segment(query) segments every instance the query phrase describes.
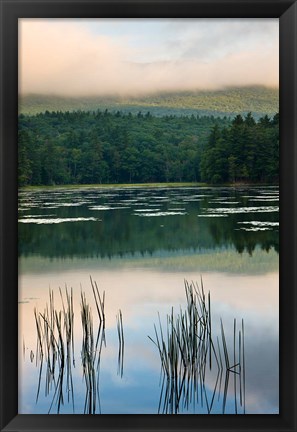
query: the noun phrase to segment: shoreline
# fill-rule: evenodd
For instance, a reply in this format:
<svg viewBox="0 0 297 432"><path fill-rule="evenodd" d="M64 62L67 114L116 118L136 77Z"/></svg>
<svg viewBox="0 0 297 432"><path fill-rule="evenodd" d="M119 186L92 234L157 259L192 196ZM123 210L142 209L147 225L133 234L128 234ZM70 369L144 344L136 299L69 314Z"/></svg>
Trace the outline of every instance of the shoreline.
<svg viewBox="0 0 297 432"><path fill-rule="evenodd" d="M38 185L22 186L18 188L18 191L26 191L42 189L42 190L65 189L79 189L86 188L84 189L93 188L103 189L116 188L166 188L199 187L207 188L210 187L231 187L235 188L240 187L278 187L280 184L272 183L248 183L240 182L232 183L212 184L200 182L177 182L179 183L172 182L167 183L136 183L120 184L122 183L114 184L74 184L52 185Z"/></svg>

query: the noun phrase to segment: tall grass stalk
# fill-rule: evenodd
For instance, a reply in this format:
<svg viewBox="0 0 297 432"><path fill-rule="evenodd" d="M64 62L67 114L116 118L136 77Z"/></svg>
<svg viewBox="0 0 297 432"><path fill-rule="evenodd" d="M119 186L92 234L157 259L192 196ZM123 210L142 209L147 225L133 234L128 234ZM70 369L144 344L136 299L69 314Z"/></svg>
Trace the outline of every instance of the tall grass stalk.
<svg viewBox="0 0 297 432"><path fill-rule="evenodd" d="M119 346L118 357L118 373L121 377L122 378L123 377L124 359L124 335L123 326L122 313L120 309L118 313L116 316L117 325L118 337Z"/></svg>
<svg viewBox="0 0 297 432"><path fill-rule="evenodd" d="M213 340L212 312L210 292L205 295L202 278L201 284L185 281L186 307L175 314L173 308L167 317L164 331L160 317L158 313L159 328L154 324L155 338L148 336L158 349L161 365L161 391L158 409L158 413L177 413L184 409L194 408L196 403L200 403L201 407L205 406L208 413L213 411L216 393L220 397L224 370L225 374L223 394L222 411L225 412L229 383L230 372L234 377L235 410L237 414L237 379L242 383L244 369L243 320L241 332L238 336L240 347L237 361L236 348L237 344L236 319L233 325L233 356L229 352L223 323L220 319L220 335L216 337L216 347ZM215 377L215 382L212 393L206 392L207 380L210 370ZM231 366L229 359L233 357L233 361ZM240 384L240 391L244 386ZM243 395L240 400L244 399Z"/></svg>

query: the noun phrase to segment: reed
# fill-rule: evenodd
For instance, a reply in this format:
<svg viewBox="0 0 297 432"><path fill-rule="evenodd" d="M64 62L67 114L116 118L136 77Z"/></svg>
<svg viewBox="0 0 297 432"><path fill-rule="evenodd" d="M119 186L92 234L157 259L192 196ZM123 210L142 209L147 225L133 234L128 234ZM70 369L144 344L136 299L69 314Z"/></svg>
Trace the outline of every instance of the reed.
<svg viewBox="0 0 297 432"><path fill-rule="evenodd" d="M38 312L35 307L34 312L37 338L36 349L36 365L39 364L39 374L36 397L36 403L39 397L43 373L43 365L46 364L45 379L45 396L53 393L48 413L50 413L55 404L58 414L65 402L65 392L67 396L67 401L72 404L73 412L75 412L74 401L74 392L72 374L72 367L75 367L74 326L73 290L65 287L64 291L59 287L59 291L61 307L57 308L55 304L54 291L49 288L49 300L44 309L43 313ZM82 338L81 357L83 378L86 386L85 413L95 413L101 411L99 395L99 369L102 345L106 345L105 330L105 291L101 296L97 285L90 276L91 286L98 318L98 322L94 327L92 311L85 293L81 290L80 301L82 332ZM29 356L32 362L35 357L32 351Z"/></svg>
<svg viewBox="0 0 297 432"><path fill-rule="evenodd" d="M49 289L49 303L47 303L43 313L39 313L34 308L35 324L36 324L37 336L36 362L39 362L40 369L36 397L37 403L40 392L43 364L46 363L45 382L45 396L49 395L53 389L53 394L49 409L50 413L55 402L57 409L57 413L59 413L62 405L64 404L64 375L67 374L66 385L66 389L69 402L72 398L73 409L74 411L74 398L71 365L74 364L74 351L73 328L74 324L73 299L73 294L72 290L69 292L66 285L65 289L66 303L64 300L64 296L61 289L59 289L62 307L62 309L55 308L54 294L53 290Z"/></svg>
<svg viewBox="0 0 297 432"><path fill-rule="evenodd" d="M74 392L72 374L72 367L75 367L74 348L74 319L73 290L65 287L64 291L59 287L61 308L55 307L54 291L49 288L49 300L44 309L43 313L38 312L35 307L34 314L37 335L36 354L36 364L39 364L39 376L36 397L36 403L39 397L43 373L43 366L45 363L45 397L52 393L52 399L48 410L49 414L55 405L58 414L65 401L66 392L68 403L72 403L73 412L75 412L74 401ZM81 292L81 318L83 335L81 355L83 374L86 386L85 412L92 413L96 412L100 403L98 395L98 374L102 344L105 343L105 315L104 311L105 293L101 296L97 285L90 277L92 290L98 315L98 321L96 340L95 335L91 308L87 301L85 293ZM30 356L32 362L34 358L33 351Z"/></svg>
<svg viewBox="0 0 297 432"><path fill-rule="evenodd" d="M85 413L94 414L96 411L96 400L99 395L96 377L95 362L96 351L94 346L94 342L93 321L91 309L89 304L87 303L85 293L81 292L81 320L83 333L82 342L81 354L83 370L83 376L85 381L86 387L86 391L84 411Z"/></svg>
<svg viewBox="0 0 297 432"><path fill-rule="evenodd" d="M84 413L90 414L101 413L101 407L99 391L100 365L101 354L103 343L106 347L105 326L105 291L101 297L96 281L95 283L90 276L90 278L91 285L97 313L98 322L96 326L97 330L95 334L94 328L92 311L90 306L86 299L85 293L81 291L81 321L83 333L82 342L81 354L83 369L83 375L86 387L86 391Z"/></svg>
<svg viewBox="0 0 297 432"><path fill-rule="evenodd" d="M237 414L237 379L239 379L240 399L240 406L244 405L243 389L244 373L245 366L244 362L243 325L237 336L236 319L233 325L233 358L232 365L230 365L231 354L227 342L223 323L220 319L220 334L216 338L216 347L213 340L213 334L211 299L210 293L205 295L202 279L200 286L196 283L185 281L186 307L175 314L172 308L166 319L165 330L162 325L160 316L158 313L158 327L154 324L155 338L148 336L158 349L161 365L161 388L158 413L177 413L184 409L188 410L194 407L196 403L200 403L201 407L205 406L208 413L212 412L216 394L220 397L224 370L225 372L222 407L223 412L225 412L226 403L229 385L229 377L231 372L234 377L235 411ZM211 395L206 391L207 377L211 370L216 379ZM239 351L237 354L237 337Z"/></svg>
<svg viewBox="0 0 297 432"><path fill-rule="evenodd" d="M118 337L119 348L118 353L118 368L117 372L121 377L122 378L123 377L124 361L124 335L123 326L122 313L120 309L118 313L116 316L117 325Z"/></svg>
<svg viewBox="0 0 297 432"><path fill-rule="evenodd" d="M244 338L244 322L242 318L242 347L243 367L242 375L243 395L243 399L244 415L245 413L245 355Z"/></svg>

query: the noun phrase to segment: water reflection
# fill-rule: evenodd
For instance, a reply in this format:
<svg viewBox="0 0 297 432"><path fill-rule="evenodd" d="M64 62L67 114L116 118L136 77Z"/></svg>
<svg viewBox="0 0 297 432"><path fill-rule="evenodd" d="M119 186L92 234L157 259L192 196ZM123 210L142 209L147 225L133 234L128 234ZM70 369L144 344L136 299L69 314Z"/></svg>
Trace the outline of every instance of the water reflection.
<svg viewBox="0 0 297 432"><path fill-rule="evenodd" d="M176 411L176 400L179 398L178 413L223 413L244 412L243 395L243 377L225 368L220 317L223 321L226 344L230 353L229 368L239 362L243 367L242 352L243 345L241 319L244 318L245 361L245 413L278 413L278 211L278 188L238 188L126 189L52 190L20 193L19 254L19 338L20 344L19 413L47 413L55 392L55 382L61 387L57 366L51 383L50 394L45 395L46 358L44 353L42 370L36 352L36 323L34 308L45 316L44 306L48 301L48 288L55 290L55 308L60 297L58 289L66 284L73 289L73 361L67 364L67 343L64 344L64 357L63 398L59 404L56 393L51 412L74 413L152 413ZM178 375L178 388L182 387L177 399L171 398L173 388L169 380L160 378L160 358L157 350L147 336L154 338L154 323L159 312L161 318L186 307L183 286L184 279L197 281L201 276L212 297L212 332L218 363L212 350L212 369L207 362L204 381L194 374L188 381L188 376ZM81 286L86 293L85 316L92 317L94 326L85 328L85 338L82 337ZM101 296L96 298L99 311L103 300L105 318L98 344L99 316L94 295L97 291L96 285L90 285L90 275L97 281ZM61 303L54 321L67 333L63 320L64 310ZM236 363L233 358L234 318L236 319ZM56 365L63 363L56 350ZM67 311L67 298L63 290L64 306ZM71 379L67 372L67 365L71 365ZM41 383L36 404L36 395L40 378ZM223 368L221 364L217 338L218 336ZM59 332L55 336L59 344ZM163 393L159 407L161 388ZM74 400L71 395L72 384Z"/></svg>
<svg viewBox="0 0 297 432"><path fill-rule="evenodd" d="M55 309L54 298L54 293L51 289L49 292L49 302L46 306L43 313L39 312L34 307L34 313L37 337L36 360L36 366L39 366L39 374L36 397L36 404L38 401L42 382L44 377L45 385L45 397L51 396L52 400L49 406L48 413L50 413L54 405L56 405L56 412L60 414L61 405L64 405L65 392L67 395L68 403L71 401L74 410L74 398L72 374L72 366L75 366L74 357L73 326L74 315L73 308L73 293L65 288L66 303L61 290L60 291L61 300L63 308L59 310ZM43 367L46 369L43 373Z"/></svg>
<svg viewBox="0 0 297 432"><path fill-rule="evenodd" d="M94 268L94 279L100 281L100 291L106 289L105 311L106 321L106 343L103 347L100 359L100 400L102 413L157 413L160 394L160 363L157 351L147 335L154 336L153 324L156 320L158 310L161 318L171 313L171 304L177 312L186 306L183 285L183 274L160 274L156 272L124 271L103 272ZM212 307L212 326L213 338L217 347L216 337L221 335L219 318L222 317L227 345L232 357L234 324L232 319L236 318L238 330L243 316L245 323L246 393L246 413L278 413L278 295L277 274L265 275L248 278L246 276L210 273L203 276L205 288L211 287ZM36 348L36 334L34 314L34 305L41 311L48 300L48 283L57 290L60 281L67 281L73 288L74 313L76 317L74 324L75 367L72 370L75 400L75 414L84 412L86 390L80 365L81 361L82 331L80 316L80 286L78 275L71 272L45 275L29 275L21 279L21 293L26 292L28 297L35 299L20 305L20 355L23 360L24 343L26 351L25 362L20 361L20 404L19 411L23 413L47 413L49 408L49 398L44 396L43 386L40 392L38 403L34 403L38 378L38 368L29 359L30 350ZM206 396L210 407L217 378L215 366L216 362L213 356L212 371L206 373L203 404L189 404L188 411L184 408L179 412L200 413L207 413ZM116 323L116 316L120 308L124 317L125 356L124 361L124 373L122 379L118 373L118 356L119 344ZM96 319L97 314L87 270L79 276L94 315L94 328L98 328ZM218 382L211 413L222 413L224 388L226 373L222 373L221 391ZM225 410L226 414L235 412L233 373L230 372ZM72 403L67 400L68 393L64 392L64 404L61 408L61 413L72 413ZM188 280L197 280L197 273L187 274ZM237 401L240 396L238 383L237 388ZM58 295L54 303L58 306ZM53 413L57 409L54 404Z"/></svg>
<svg viewBox="0 0 297 432"><path fill-rule="evenodd" d="M209 415L215 407L215 396L219 402L222 395L222 404L221 413L225 413L228 394L230 375L233 375L235 408L233 413L245 412L245 356L244 325L243 318L237 335L236 319L234 319L233 344L233 354L232 358L226 340L223 322L220 319L220 336L214 336L210 294L206 298L201 279L201 285L185 282L185 290L187 302L185 310L181 308L178 313L174 312L173 307L170 315L168 315L164 329L159 316L159 326L155 326L155 339L149 337L157 348L160 357L162 382L158 412L164 414L176 414L190 409L197 404L203 408L204 403ZM210 380L206 377L210 373L215 378L213 388L210 387ZM224 378L223 390L221 395L223 374Z"/></svg>
<svg viewBox="0 0 297 432"><path fill-rule="evenodd" d="M51 413L55 408L58 415L64 403L71 404L74 413L74 387L72 375L72 369L76 367L74 343L74 323L73 290L68 291L66 286L64 296L60 288L60 308L55 306L53 289L49 291L49 301L46 305L43 313L39 312L34 307L34 313L37 339L36 350L36 365L39 369L36 397L36 404L38 403L41 387L44 383L46 397L52 398L47 413ZM80 298L80 310L82 331L81 342L81 358L82 374L85 386L84 414L93 414L101 412L99 385L100 369L100 360L103 343L106 347L105 330L105 317L104 308L105 292L101 298L96 282L91 281L98 321L94 327L92 310L86 296L85 292L81 291Z"/></svg>
<svg viewBox="0 0 297 432"><path fill-rule="evenodd" d="M196 404L206 407L208 415L218 408L218 401L222 399L221 413L225 414L230 376L233 373L235 414L245 413L245 350L243 319L237 335L236 321L234 318L233 349L233 359L227 345L222 319L220 323L220 336L214 336L210 295L205 296L203 286L185 281L185 289L187 304L185 310L181 308L177 315L172 311L168 316L164 330L159 315L159 328L155 327L155 339L148 337L157 347L161 361L162 385L158 409L158 413L174 414L195 409ZM36 399L38 404L41 386L45 388L45 396L50 398L48 413L55 412L59 414L67 399L67 405L71 404L75 413L75 395L78 389L73 386L72 370L78 366L82 371L84 386L80 386L79 393L85 391L84 414L101 414L100 391L100 366L102 347L106 347L105 326L105 293L101 296L96 282L90 279L93 295L93 302L97 310L97 323L93 325L93 313L85 292L80 291L80 311L82 328L80 362L75 362L73 290L65 289L64 294L60 288L60 305L56 306L53 290L49 290L49 300L42 313L34 308L35 327L37 339L36 350L36 365L39 369ZM116 317L119 343L118 374L123 378L124 360L124 333L121 309ZM34 355L31 349L30 358L32 364Z"/></svg>
<svg viewBox="0 0 297 432"><path fill-rule="evenodd" d="M183 250L193 250L197 253L202 250L233 246L240 253L247 250L251 255L257 246L266 251L273 249L279 251L278 220L278 188L272 188L157 188L111 189L108 194L104 189L78 189L58 192L54 190L44 191L24 192L19 195L19 255L37 254L47 257L105 257L124 256L128 254L153 254L163 251L171 252Z"/></svg>

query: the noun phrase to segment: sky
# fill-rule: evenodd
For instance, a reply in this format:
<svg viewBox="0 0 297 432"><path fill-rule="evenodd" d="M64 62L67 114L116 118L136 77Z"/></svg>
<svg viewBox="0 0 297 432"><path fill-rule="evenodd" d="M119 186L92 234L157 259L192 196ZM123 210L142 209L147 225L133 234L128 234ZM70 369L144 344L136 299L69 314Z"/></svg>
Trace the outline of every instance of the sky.
<svg viewBox="0 0 297 432"><path fill-rule="evenodd" d="M236 86L264 85L270 87L278 87L279 79L279 19L273 19L125 19L19 19L19 94L33 93L72 96L109 95L139 95L163 91L202 90L210 90Z"/></svg>

